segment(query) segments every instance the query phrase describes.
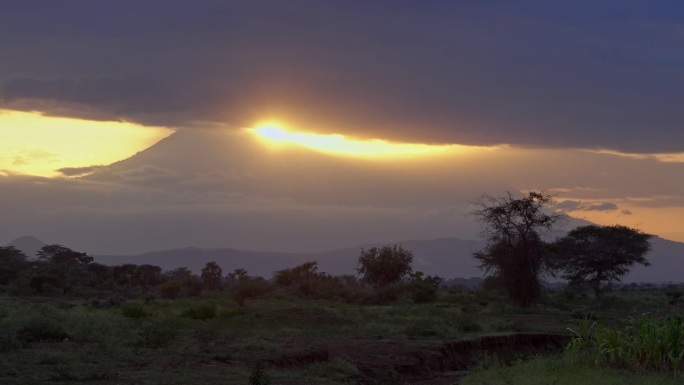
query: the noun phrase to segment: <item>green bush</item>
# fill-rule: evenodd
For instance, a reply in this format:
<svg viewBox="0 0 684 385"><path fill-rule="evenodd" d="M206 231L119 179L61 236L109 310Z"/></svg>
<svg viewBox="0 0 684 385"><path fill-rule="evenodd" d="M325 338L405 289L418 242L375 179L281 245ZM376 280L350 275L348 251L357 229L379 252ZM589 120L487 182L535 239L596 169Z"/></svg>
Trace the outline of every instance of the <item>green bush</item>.
<svg viewBox="0 0 684 385"><path fill-rule="evenodd" d="M61 323L57 320L46 317L32 317L18 330L16 335L18 340L25 342L45 341L52 342L62 341L70 337Z"/></svg>
<svg viewBox="0 0 684 385"><path fill-rule="evenodd" d="M217 314L217 307L215 303L209 302L201 302L194 305L187 309L183 310L182 315L184 317L193 319L198 320L205 320L214 318Z"/></svg>
<svg viewBox="0 0 684 385"><path fill-rule="evenodd" d="M249 379L249 385L270 385L270 376L263 370L261 362L257 361L254 365L250 374Z"/></svg>
<svg viewBox="0 0 684 385"><path fill-rule="evenodd" d="M127 302L121 306L121 310L124 317L129 318L133 318L135 319L148 317L150 314L147 310L144 304L140 302Z"/></svg>
<svg viewBox="0 0 684 385"><path fill-rule="evenodd" d="M320 378L324 378L339 381L343 381L359 374L359 371L355 364L344 360L340 358L336 358L328 362L320 363L314 363L307 369L306 374L309 377Z"/></svg>
<svg viewBox="0 0 684 385"><path fill-rule="evenodd" d="M461 314L455 321L457 327L461 332L468 333L474 333L482 331L482 327L474 318L471 314Z"/></svg>
<svg viewBox="0 0 684 385"><path fill-rule="evenodd" d="M167 325L158 322L156 323L151 323L144 325L138 333L137 337L134 343L134 346L152 349L156 349L165 347L176 337L177 333L174 329Z"/></svg>
<svg viewBox="0 0 684 385"><path fill-rule="evenodd" d="M568 350L582 351L595 356L594 362L620 369L627 369L637 372L647 371L666 372L672 372L676 377L680 370L684 369L684 322L680 316L668 316L662 319L654 319L647 315L643 315L639 318L629 318L624 322L622 327L613 328L597 324L587 320L580 323L580 327L571 330L577 336L568 344Z"/></svg>

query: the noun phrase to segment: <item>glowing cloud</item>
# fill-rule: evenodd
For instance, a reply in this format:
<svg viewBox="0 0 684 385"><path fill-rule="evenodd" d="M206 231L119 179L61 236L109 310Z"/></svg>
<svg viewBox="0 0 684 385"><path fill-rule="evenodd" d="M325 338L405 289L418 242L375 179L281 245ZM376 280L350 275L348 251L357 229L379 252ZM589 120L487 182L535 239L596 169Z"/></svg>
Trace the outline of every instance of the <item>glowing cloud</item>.
<svg viewBox="0 0 684 385"><path fill-rule="evenodd" d="M0 110L0 170L5 173L22 174L51 177L61 175L56 170L63 168L86 167L96 165L106 165L128 157L146 148L173 132L169 129L161 127L148 127L126 122L94 121L69 118L45 116L37 112L24 112L5 110Z"/></svg>
<svg viewBox="0 0 684 385"><path fill-rule="evenodd" d="M448 155L484 149L495 149L500 147L485 147L454 145L436 145L409 143L399 143L378 139L352 139L340 134L321 134L289 131L277 123L265 123L248 130L252 133L274 145L292 144L302 146L317 151L339 155L373 158L392 158Z"/></svg>

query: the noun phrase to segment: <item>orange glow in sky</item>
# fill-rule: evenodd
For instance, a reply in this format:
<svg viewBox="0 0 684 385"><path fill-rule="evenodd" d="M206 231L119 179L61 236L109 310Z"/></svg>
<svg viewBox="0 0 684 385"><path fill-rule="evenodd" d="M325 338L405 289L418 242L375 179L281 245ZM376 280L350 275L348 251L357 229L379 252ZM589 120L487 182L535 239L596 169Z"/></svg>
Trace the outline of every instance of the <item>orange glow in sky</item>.
<svg viewBox="0 0 684 385"><path fill-rule="evenodd" d="M81 167L110 164L133 155L172 133L171 129L160 127L149 127L127 122L107 121L96 121L59 117L45 116L38 112L23 112L0 109L0 172L51 177L61 175L56 170L66 167Z"/></svg>
<svg viewBox="0 0 684 385"><path fill-rule="evenodd" d="M451 144L443 145L436 145L413 143L400 143L377 139L353 139L340 134L321 134L292 131L285 128L279 123L270 122L260 124L249 131L273 145L297 145L318 151L338 155L371 158L396 158L453 155L485 149L495 149L499 147L489 147L467 146Z"/></svg>

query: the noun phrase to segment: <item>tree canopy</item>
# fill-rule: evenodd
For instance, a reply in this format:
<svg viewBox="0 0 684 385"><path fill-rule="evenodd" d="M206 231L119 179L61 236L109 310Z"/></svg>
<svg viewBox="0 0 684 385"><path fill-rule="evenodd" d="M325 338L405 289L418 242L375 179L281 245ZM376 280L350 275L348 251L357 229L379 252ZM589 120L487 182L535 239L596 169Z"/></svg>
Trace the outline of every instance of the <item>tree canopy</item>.
<svg viewBox="0 0 684 385"><path fill-rule="evenodd" d="M504 197L493 197L485 195L473 202L475 209L472 213L483 225L482 235L485 241L485 247L472 254L486 274L496 277L503 285L508 292L510 298L514 300L521 306L528 306L541 296L540 276L547 267L548 252L547 245L542 239L542 234L551 229L563 216L559 214L548 213L544 208L552 202L552 196L543 192L530 192L524 196L516 199L510 192Z"/></svg>
<svg viewBox="0 0 684 385"><path fill-rule="evenodd" d="M620 225L608 226L588 225L575 228L555 243L554 247L556 254L554 263L560 272L560 276L575 285L585 283L589 284L597 297L601 295L601 287L603 283L618 281L625 275L634 264L650 265L645 256L650 250L651 246L649 241L652 236L639 230Z"/></svg>
<svg viewBox="0 0 684 385"><path fill-rule="evenodd" d="M374 247L367 250L361 248L361 253L358 259L358 266L356 269L359 274L363 276L363 280L375 287L383 287L400 281L412 272L413 255L411 251L404 249L400 246L396 245L392 246L387 245L380 248Z"/></svg>

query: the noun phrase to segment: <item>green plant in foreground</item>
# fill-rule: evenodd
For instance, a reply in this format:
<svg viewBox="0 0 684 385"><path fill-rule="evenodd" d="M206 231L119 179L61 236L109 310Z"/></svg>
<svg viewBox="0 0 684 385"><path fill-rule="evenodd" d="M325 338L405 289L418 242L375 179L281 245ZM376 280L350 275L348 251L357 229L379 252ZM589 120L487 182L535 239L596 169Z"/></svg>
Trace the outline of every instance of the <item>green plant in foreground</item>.
<svg viewBox="0 0 684 385"><path fill-rule="evenodd" d="M270 385L270 378L264 370L260 361L257 361L254 365L249 377L248 385Z"/></svg>
<svg viewBox="0 0 684 385"><path fill-rule="evenodd" d="M582 321L576 329L569 329L577 336L568 345L568 350L581 351L595 355L595 363L622 369L629 369L635 372L647 371L670 372L676 377L684 364L684 323L679 316L668 316L660 320L654 319L647 315L638 318L629 318L621 328L612 328L597 324L587 320Z"/></svg>

